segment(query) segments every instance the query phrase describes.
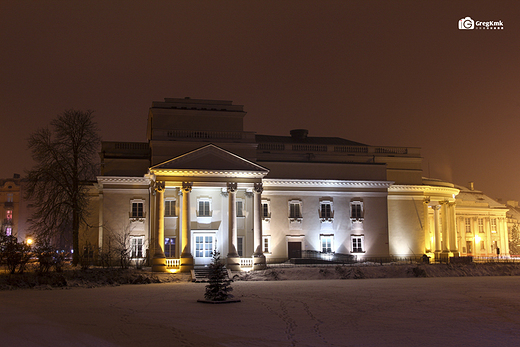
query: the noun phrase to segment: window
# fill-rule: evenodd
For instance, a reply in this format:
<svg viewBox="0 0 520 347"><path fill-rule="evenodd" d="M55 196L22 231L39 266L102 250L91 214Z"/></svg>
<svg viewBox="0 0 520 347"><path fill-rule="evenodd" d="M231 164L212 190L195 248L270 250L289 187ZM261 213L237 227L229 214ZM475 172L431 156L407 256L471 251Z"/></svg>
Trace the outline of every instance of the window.
<svg viewBox="0 0 520 347"><path fill-rule="evenodd" d="M238 200L237 198L236 205L236 216L239 217L244 217L244 201L242 200Z"/></svg>
<svg viewBox="0 0 520 347"><path fill-rule="evenodd" d="M176 201L174 200L165 200L164 203L164 216L167 217L175 217L176 215Z"/></svg>
<svg viewBox="0 0 520 347"><path fill-rule="evenodd" d="M270 236L263 236L263 242L262 246L263 250L263 253L271 253L270 246Z"/></svg>
<svg viewBox="0 0 520 347"><path fill-rule="evenodd" d="M131 240L131 258L142 258L143 256L143 250L144 236L139 236L137 237L131 237L130 242Z"/></svg>
<svg viewBox="0 0 520 347"><path fill-rule="evenodd" d="M211 254L214 248L213 243L214 245L214 237L210 235L201 235L195 237L195 256L198 257L203 257L208 258L212 256Z"/></svg>
<svg viewBox="0 0 520 347"><path fill-rule="evenodd" d="M131 210L131 217L134 218L143 218L144 216L144 202L142 201L132 201Z"/></svg>
<svg viewBox="0 0 520 347"><path fill-rule="evenodd" d="M491 221L491 231L492 233L496 233L497 231L497 220L496 218L492 218Z"/></svg>
<svg viewBox="0 0 520 347"><path fill-rule="evenodd" d="M320 218L323 220L331 220L333 217L333 212L332 201L326 200L322 200L324 201L320 201Z"/></svg>
<svg viewBox="0 0 520 347"><path fill-rule="evenodd" d="M471 218L465 218L465 229L466 233L470 233L472 232L471 229Z"/></svg>
<svg viewBox="0 0 520 347"><path fill-rule="evenodd" d="M165 237L164 247L164 251L166 258L176 258L176 239L175 237L167 238Z"/></svg>
<svg viewBox="0 0 520 347"><path fill-rule="evenodd" d="M363 202L359 201L354 201L352 202L351 203L351 220L359 221L363 220Z"/></svg>
<svg viewBox="0 0 520 347"><path fill-rule="evenodd" d="M351 236L352 248L352 253L364 253L364 236Z"/></svg>
<svg viewBox="0 0 520 347"><path fill-rule="evenodd" d="M482 239L480 242L480 249L481 251L485 251L485 243Z"/></svg>
<svg viewBox="0 0 520 347"><path fill-rule="evenodd" d="M326 253L331 253L333 248L333 235L321 235L320 238L321 248L321 252Z"/></svg>
<svg viewBox="0 0 520 347"><path fill-rule="evenodd" d="M13 202L13 195L12 193L8 193L7 196L7 202Z"/></svg>
<svg viewBox="0 0 520 347"><path fill-rule="evenodd" d="M270 204L269 201L265 200L263 200L262 203L262 219L266 219L271 218L270 208Z"/></svg>
<svg viewBox="0 0 520 347"><path fill-rule="evenodd" d="M202 199L198 201L198 216L201 217L207 217L211 216L210 207L210 201L208 200L202 200Z"/></svg>
<svg viewBox="0 0 520 347"><path fill-rule="evenodd" d="M484 233L484 220L482 218L478 218L478 227L479 233Z"/></svg>
<svg viewBox="0 0 520 347"><path fill-rule="evenodd" d="M243 237L237 237L237 252L240 257L243 257Z"/></svg>
<svg viewBox="0 0 520 347"><path fill-rule="evenodd" d="M289 202L289 218L294 219L298 219L302 218L301 213L301 201L293 200Z"/></svg>
<svg viewBox="0 0 520 347"><path fill-rule="evenodd" d="M472 241L466 241L467 254L471 254L472 252Z"/></svg>
<svg viewBox="0 0 520 347"><path fill-rule="evenodd" d="M12 234L12 227L8 226L7 226L5 230L6 236L11 236Z"/></svg>
<svg viewBox="0 0 520 347"><path fill-rule="evenodd" d="M6 218L7 220L6 219L7 224L11 224L12 222L12 210L7 210Z"/></svg>

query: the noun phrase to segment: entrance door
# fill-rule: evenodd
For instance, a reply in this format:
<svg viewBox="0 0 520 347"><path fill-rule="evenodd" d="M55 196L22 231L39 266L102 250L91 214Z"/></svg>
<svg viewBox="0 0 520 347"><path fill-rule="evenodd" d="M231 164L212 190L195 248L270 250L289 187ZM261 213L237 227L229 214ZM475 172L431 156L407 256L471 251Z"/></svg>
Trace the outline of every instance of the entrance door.
<svg viewBox="0 0 520 347"><path fill-rule="evenodd" d="M301 242L288 242L288 257L289 259L294 258L301 258Z"/></svg>
<svg viewBox="0 0 520 347"><path fill-rule="evenodd" d="M194 257L194 261L196 265L203 265L210 264L212 260L212 253L214 249L215 251L216 245L216 238L214 233L209 234L207 233L201 234L203 233L198 233L194 235L194 241L195 248Z"/></svg>

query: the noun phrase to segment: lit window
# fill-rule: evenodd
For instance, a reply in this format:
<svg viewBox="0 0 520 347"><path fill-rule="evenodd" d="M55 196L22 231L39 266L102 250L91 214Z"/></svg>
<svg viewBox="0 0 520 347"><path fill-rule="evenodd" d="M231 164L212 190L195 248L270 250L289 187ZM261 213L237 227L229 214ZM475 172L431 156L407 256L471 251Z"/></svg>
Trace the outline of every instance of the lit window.
<svg viewBox="0 0 520 347"><path fill-rule="evenodd" d="M169 238L165 237L164 248L165 257L168 258L176 258L176 238L174 237Z"/></svg>
<svg viewBox="0 0 520 347"><path fill-rule="evenodd" d="M176 210L175 212L176 206L176 201L174 200L165 200L164 203L164 210L165 208L164 216L167 217L175 217L176 215Z"/></svg>
<svg viewBox="0 0 520 347"><path fill-rule="evenodd" d="M363 206L363 202L359 201L355 201L351 202L351 220L359 221L363 220L363 213L364 215Z"/></svg>
<svg viewBox="0 0 520 347"><path fill-rule="evenodd" d="M210 258L214 249L214 236L208 235L199 235L195 237L195 256L197 257Z"/></svg>
<svg viewBox="0 0 520 347"><path fill-rule="evenodd" d="M239 217L244 217L244 201L242 200L237 200L236 203L236 216Z"/></svg>
<svg viewBox="0 0 520 347"><path fill-rule="evenodd" d="M131 236L130 240L131 242L131 258L142 258L143 256L143 252L144 236L141 236L137 237Z"/></svg>
<svg viewBox="0 0 520 347"><path fill-rule="evenodd" d="M471 229L471 218L465 218L465 229L466 233L470 233L472 232Z"/></svg>
<svg viewBox="0 0 520 347"><path fill-rule="evenodd" d="M333 248L333 235L322 235L320 236L321 246L321 252L326 253L331 253Z"/></svg>
<svg viewBox="0 0 520 347"><path fill-rule="evenodd" d="M352 250L351 252L354 253L364 253L364 236L351 236Z"/></svg>
<svg viewBox="0 0 520 347"><path fill-rule="evenodd" d="M298 219L302 218L301 213L301 201L297 200L291 200L293 201L289 201L289 218L294 219Z"/></svg>
<svg viewBox="0 0 520 347"><path fill-rule="evenodd" d="M270 236L263 236L263 246L262 244L263 252L266 253L271 253L270 244Z"/></svg>
<svg viewBox="0 0 520 347"><path fill-rule="evenodd" d="M12 214L12 210L7 210L6 218L7 220L6 219L7 224L11 224L12 222L13 215Z"/></svg>
<svg viewBox="0 0 520 347"><path fill-rule="evenodd" d="M497 231L497 220L496 218L492 218L491 221L491 231L492 233L496 233Z"/></svg>
<svg viewBox="0 0 520 347"><path fill-rule="evenodd" d="M5 230L6 236L11 236L12 234L12 227L8 226L7 226Z"/></svg>
<svg viewBox="0 0 520 347"><path fill-rule="evenodd" d="M210 209L210 201L208 200L199 200L198 205L198 216L201 217L207 217L211 216Z"/></svg>

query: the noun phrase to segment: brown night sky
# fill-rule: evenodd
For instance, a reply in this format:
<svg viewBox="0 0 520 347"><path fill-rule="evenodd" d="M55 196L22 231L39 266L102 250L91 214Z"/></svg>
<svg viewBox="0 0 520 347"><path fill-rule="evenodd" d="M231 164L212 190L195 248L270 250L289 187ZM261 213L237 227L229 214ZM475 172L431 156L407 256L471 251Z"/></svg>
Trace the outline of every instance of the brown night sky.
<svg viewBox="0 0 520 347"><path fill-rule="evenodd" d="M520 147L518 142L520 126L520 3L516 1L168 1L0 1L0 139L2 163L0 177L11 177L13 173L21 173L32 164L26 146L26 139L36 128L46 126L55 115L68 108L93 109L104 140L127 141L146 141L146 113L152 101L161 101L165 97L184 97L232 100L246 107L245 129L263 134L287 135L292 128L308 128L311 136L336 136L372 145L421 147L424 160L424 174L465 185L469 180L493 198L520 199ZM504 30L458 30L458 20L467 16L482 21L503 21Z"/></svg>

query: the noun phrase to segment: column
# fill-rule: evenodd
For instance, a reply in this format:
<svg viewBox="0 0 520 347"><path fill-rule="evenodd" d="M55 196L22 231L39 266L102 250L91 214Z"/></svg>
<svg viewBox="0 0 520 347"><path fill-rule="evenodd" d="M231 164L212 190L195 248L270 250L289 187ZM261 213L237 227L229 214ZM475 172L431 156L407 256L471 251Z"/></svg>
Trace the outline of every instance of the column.
<svg viewBox="0 0 520 347"><path fill-rule="evenodd" d="M441 246L440 225L440 220L439 211L440 205L434 205L432 207L434 211L434 221L435 241L435 249L436 257L441 251Z"/></svg>
<svg viewBox="0 0 520 347"><path fill-rule="evenodd" d="M103 249L103 245L104 231L103 225L104 221L103 213L104 207L104 196L102 190L99 194L99 206L98 227L98 248L102 253Z"/></svg>
<svg viewBox="0 0 520 347"><path fill-rule="evenodd" d="M155 241L155 250L154 255L152 259L152 271L157 272L166 272L166 258L163 250L164 246L164 192L165 186L164 182L156 182L155 187L156 195L156 204L157 208L156 211L157 225Z"/></svg>
<svg viewBox="0 0 520 347"><path fill-rule="evenodd" d="M237 182L227 182L228 202L228 248L229 252L227 256L227 266L230 270L235 271L240 271L240 258L236 250L237 240L236 208L236 202Z"/></svg>
<svg viewBox="0 0 520 347"><path fill-rule="evenodd" d="M448 253L450 248L449 230L448 229L449 222L448 205L448 201L441 201L442 226L442 252L444 253Z"/></svg>
<svg viewBox="0 0 520 347"><path fill-rule="evenodd" d="M193 257L191 253L191 231L190 208L190 195L192 188L192 182L183 182L182 185L182 227L181 247L180 266L180 272L186 272L191 271L194 267L194 262Z"/></svg>
<svg viewBox="0 0 520 347"><path fill-rule="evenodd" d="M456 206L455 202L451 202L449 203L450 225L450 229L449 233L450 237L450 252L453 253L453 256L459 256L458 244L457 235L458 230L456 218Z"/></svg>
<svg viewBox="0 0 520 347"><path fill-rule="evenodd" d="M263 191L263 187L262 183L254 183L254 210L253 214L254 222L254 253L253 257L254 265L253 270L265 269L266 265L266 261L265 257L263 253L262 244L262 210L261 195Z"/></svg>
<svg viewBox="0 0 520 347"><path fill-rule="evenodd" d="M425 253L427 249L431 252L432 248L430 232L429 217L429 212L428 208L429 208L430 199L426 197L423 201L423 210L424 222L423 226L424 236L424 243Z"/></svg>

